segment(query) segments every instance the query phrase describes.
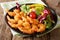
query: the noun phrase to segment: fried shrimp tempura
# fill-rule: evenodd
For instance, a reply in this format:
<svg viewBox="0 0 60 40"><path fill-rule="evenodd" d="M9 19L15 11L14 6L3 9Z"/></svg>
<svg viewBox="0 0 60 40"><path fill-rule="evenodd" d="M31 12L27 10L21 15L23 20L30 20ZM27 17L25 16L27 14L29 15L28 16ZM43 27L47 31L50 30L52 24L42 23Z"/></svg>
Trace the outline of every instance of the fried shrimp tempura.
<svg viewBox="0 0 60 40"><path fill-rule="evenodd" d="M33 29L26 29L23 27L18 27L18 29L24 33L31 34L35 32L31 30Z"/></svg>
<svg viewBox="0 0 60 40"><path fill-rule="evenodd" d="M17 29L17 24L11 23L8 21L9 25L13 28Z"/></svg>
<svg viewBox="0 0 60 40"><path fill-rule="evenodd" d="M8 23L11 27L16 29L16 28L20 30L20 31L24 33L31 34L37 32L41 32L45 31L46 27L44 24L40 23L39 22L37 19L33 19L26 15L25 14L24 12L20 12L20 11L16 9L12 12L8 12L9 15L14 17L14 19L13 19L8 16L7 15Z"/></svg>
<svg viewBox="0 0 60 40"><path fill-rule="evenodd" d="M14 17L15 20L17 21L21 19L21 16L18 14L17 13Z"/></svg>
<svg viewBox="0 0 60 40"><path fill-rule="evenodd" d="M13 12L8 11L10 12L7 13L11 16L14 16L17 15Z"/></svg>
<svg viewBox="0 0 60 40"><path fill-rule="evenodd" d="M30 29L31 27L29 22L24 22L26 23L23 23L24 28L26 29Z"/></svg>
<svg viewBox="0 0 60 40"><path fill-rule="evenodd" d="M8 15L7 17L8 21L12 23L17 23L17 21L13 19L11 19Z"/></svg>
<svg viewBox="0 0 60 40"><path fill-rule="evenodd" d="M19 14L20 10L16 9L14 11L15 14Z"/></svg>
<svg viewBox="0 0 60 40"><path fill-rule="evenodd" d="M38 28L37 32L41 32L45 31L46 27L46 25L42 24L38 24Z"/></svg>

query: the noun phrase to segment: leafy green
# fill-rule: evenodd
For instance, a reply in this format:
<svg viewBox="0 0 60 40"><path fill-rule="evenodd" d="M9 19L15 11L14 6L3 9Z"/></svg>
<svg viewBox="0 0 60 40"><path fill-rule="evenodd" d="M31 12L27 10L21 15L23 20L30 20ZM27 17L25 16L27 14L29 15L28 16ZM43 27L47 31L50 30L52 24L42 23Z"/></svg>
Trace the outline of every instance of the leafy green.
<svg viewBox="0 0 60 40"><path fill-rule="evenodd" d="M51 19L50 15L47 15L47 20L51 21Z"/></svg>
<svg viewBox="0 0 60 40"><path fill-rule="evenodd" d="M45 21L44 19L44 24L45 24L47 29L49 29L50 28L52 24L50 15L47 15L47 17Z"/></svg>
<svg viewBox="0 0 60 40"><path fill-rule="evenodd" d="M53 23L55 23L51 18L49 14L47 17L47 21L48 20Z"/></svg>
<svg viewBox="0 0 60 40"><path fill-rule="evenodd" d="M21 11L22 11L26 13L29 11L30 7L26 5L22 5L21 7Z"/></svg>
<svg viewBox="0 0 60 40"><path fill-rule="evenodd" d="M41 13L44 9L46 7L42 6L39 6L41 7L35 7L36 13L37 15L41 14Z"/></svg>
<svg viewBox="0 0 60 40"><path fill-rule="evenodd" d="M51 27L52 23L47 20L44 20L44 24L45 24L47 29L49 29Z"/></svg>
<svg viewBox="0 0 60 40"><path fill-rule="evenodd" d="M38 6L38 4L35 8L36 12L37 15L42 14L40 13L44 10L44 6L42 5ZM30 11L30 6L26 5L22 5L21 7L21 11L25 12L26 13Z"/></svg>

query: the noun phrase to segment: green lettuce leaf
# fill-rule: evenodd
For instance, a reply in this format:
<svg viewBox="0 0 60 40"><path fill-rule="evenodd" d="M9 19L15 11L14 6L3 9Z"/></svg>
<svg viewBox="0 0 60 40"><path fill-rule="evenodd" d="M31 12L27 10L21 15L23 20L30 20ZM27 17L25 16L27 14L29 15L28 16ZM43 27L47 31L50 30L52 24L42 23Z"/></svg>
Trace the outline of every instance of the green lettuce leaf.
<svg viewBox="0 0 60 40"><path fill-rule="evenodd" d="M46 7L42 6L39 6L41 7L35 7L36 13L37 15L41 14L41 13L44 9Z"/></svg>
<svg viewBox="0 0 60 40"><path fill-rule="evenodd" d="M29 12L30 7L26 5L22 5L21 7L21 11L25 12L25 13Z"/></svg>

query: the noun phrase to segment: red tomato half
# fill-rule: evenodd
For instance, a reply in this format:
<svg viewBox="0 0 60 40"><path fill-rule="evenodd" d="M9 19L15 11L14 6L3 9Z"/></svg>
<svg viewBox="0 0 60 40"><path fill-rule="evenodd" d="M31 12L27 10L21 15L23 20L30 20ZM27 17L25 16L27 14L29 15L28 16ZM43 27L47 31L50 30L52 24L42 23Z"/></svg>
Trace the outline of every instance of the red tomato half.
<svg viewBox="0 0 60 40"><path fill-rule="evenodd" d="M29 16L33 19L37 18L36 17L36 15L35 11L30 12L30 15Z"/></svg>

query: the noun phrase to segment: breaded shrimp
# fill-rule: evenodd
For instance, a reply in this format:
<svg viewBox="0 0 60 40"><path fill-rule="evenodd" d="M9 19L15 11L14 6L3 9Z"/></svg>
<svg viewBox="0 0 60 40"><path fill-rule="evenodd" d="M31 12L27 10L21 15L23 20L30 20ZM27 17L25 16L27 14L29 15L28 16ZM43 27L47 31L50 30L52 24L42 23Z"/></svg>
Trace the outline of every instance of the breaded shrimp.
<svg viewBox="0 0 60 40"><path fill-rule="evenodd" d="M28 29L28 30L22 27L18 27L18 29L24 33L31 34L35 32L30 29Z"/></svg>
<svg viewBox="0 0 60 40"><path fill-rule="evenodd" d="M20 21L19 19L18 24L22 25L24 23L21 19Z"/></svg>
<svg viewBox="0 0 60 40"><path fill-rule="evenodd" d="M20 12L20 15L23 16L24 16L25 13L24 12Z"/></svg>
<svg viewBox="0 0 60 40"><path fill-rule="evenodd" d="M26 22L28 21L26 17L22 16L22 20Z"/></svg>
<svg viewBox="0 0 60 40"><path fill-rule="evenodd" d="M38 24L38 20L37 19L33 19L33 24Z"/></svg>
<svg viewBox="0 0 60 40"><path fill-rule="evenodd" d="M13 19L11 19L8 15L7 17L8 21L12 23L17 23L17 21Z"/></svg>
<svg viewBox="0 0 60 40"><path fill-rule="evenodd" d="M18 25L18 29L24 33L31 34L37 31L38 27L37 29L37 25L34 25L33 23L32 28L28 22L26 22L22 24L24 25L19 27Z"/></svg>
<svg viewBox="0 0 60 40"><path fill-rule="evenodd" d="M17 13L14 17L15 20L17 21L21 19L21 16L18 14Z"/></svg>
<svg viewBox="0 0 60 40"><path fill-rule="evenodd" d="M34 33L34 30L32 30L30 25L29 22L24 22L23 25L19 25L18 23L18 29L24 33L30 34Z"/></svg>
<svg viewBox="0 0 60 40"><path fill-rule="evenodd" d="M17 15L13 12L8 11L10 12L7 13L11 16L14 16Z"/></svg>
<svg viewBox="0 0 60 40"><path fill-rule="evenodd" d="M33 19L32 19L28 16L27 15L27 20L31 23L33 23Z"/></svg>
<svg viewBox="0 0 60 40"><path fill-rule="evenodd" d="M8 24L13 28L17 29L17 24L10 23L8 20Z"/></svg>
<svg viewBox="0 0 60 40"><path fill-rule="evenodd" d="M38 28L37 32L41 32L45 31L46 27L44 24L38 24Z"/></svg>
<svg viewBox="0 0 60 40"><path fill-rule="evenodd" d="M15 14L19 14L20 10L16 9L13 11Z"/></svg>
<svg viewBox="0 0 60 40"><path fill-rule="evenodd" d="M33 24L32 25L32 29L31 27L32 31L35 31L35 33L38 29L37 25Z"/></svg>
<svg viewBox="0 0 60 40"><path fill-rule="evenodd" d="M20 28L23 27L21 24L17 24L17 28L20 27Z"/></svg>
<svg viewBox="0 0 60 40"><path fill-rule="evenodd" d="M23 25L25 29L30 29L31 27L29 22L24 22Z"/></svg>

